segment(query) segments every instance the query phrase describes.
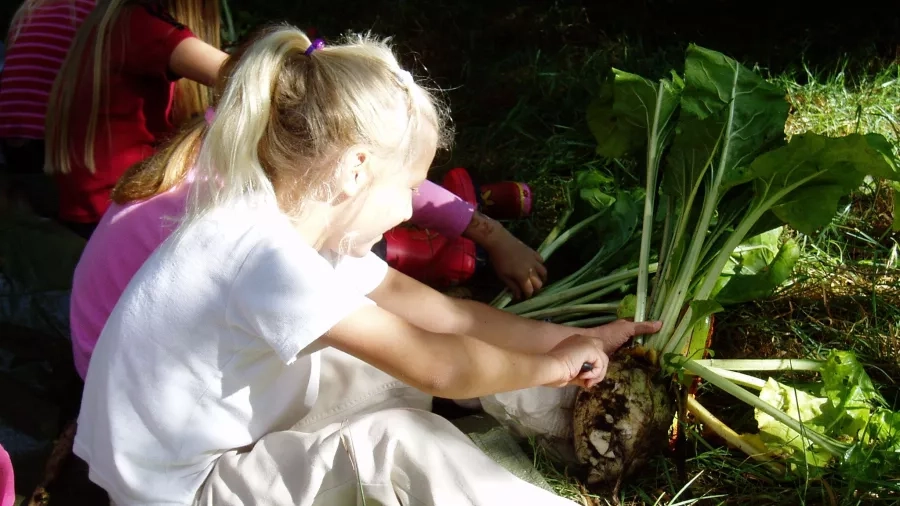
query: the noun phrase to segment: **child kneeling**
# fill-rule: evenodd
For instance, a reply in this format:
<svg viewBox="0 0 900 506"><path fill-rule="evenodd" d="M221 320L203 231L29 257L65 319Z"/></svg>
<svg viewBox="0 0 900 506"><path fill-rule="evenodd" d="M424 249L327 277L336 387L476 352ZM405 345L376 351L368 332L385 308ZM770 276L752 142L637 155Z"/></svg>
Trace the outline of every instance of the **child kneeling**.
<svg viewBox="0 0 900 506"><path fill-rule="evenodd" d="M176 231L150 256L134 276L104 326L89 364L74 451L89 464L91 479L107 490L114 504L354 504L363 499L378 504L572 504L513 476L488 458L446 420L425 411L399 408L356 414L314 430L291 430L320 401L322 349L333 346L424 392L450 398L466 398L536 386L594 385L603 378L610 353L636 333L655 332L660 324L620 322L573 336L569 328L517 317L474 302L450 299L386 266L370 250L385 232L410 217L412 194L424 180L436 150L447 142L442 117L432 97L401 69L387 44L363 37L334 48L311 42L298 30L284 27L267 31L243 47L226 63L216 117L209 125L198 122L144 164L145 183L158 189L190 180L186 212Z"/></svg>

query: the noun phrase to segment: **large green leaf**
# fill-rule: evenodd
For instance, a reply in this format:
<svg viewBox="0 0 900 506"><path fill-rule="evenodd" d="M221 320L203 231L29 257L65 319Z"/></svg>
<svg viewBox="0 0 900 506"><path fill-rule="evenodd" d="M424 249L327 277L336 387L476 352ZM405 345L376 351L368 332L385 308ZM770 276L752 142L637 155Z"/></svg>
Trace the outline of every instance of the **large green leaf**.
<svg viewBox="0 0 900 506"><path fill-rule="evenodd" d="M571 185L571 190L577 191L579 198L586 203L595 211L602 211L607 209L615 203L616 199L609 192L615 191L614 180L612 177L598 170L591 170L583 170L576 173Z"/></svg>
<svg viewBox="0 0 900 506"><path fill-rule="evenodd" d="M614 102L614 74L611 74L601 87L600 91L588 105L586 118L588 126L597 141L596 153L608 158L620 158L646 145L646 132L630 123L620 120L613 108Z"/></svg>
<svg viewBox="0 0 900 506"><path fill-rule="evenodd" d="M785 123L789 109L783 89L765 81L762 77L722 54L692 44L688 49L685 64L685 87L681 99L681 112L677 126L677 132L666 171L666 178L671 179L666 188L683 196L693 188L702 173L707 160L711 161L720 184L730 181L734 172L750 163L757 155L783 143Z"/></svg>
<svg viewBox="0 0 900 506"><path fill-rule="evenodd" d="M788 462L792 471L807 472L812 475L820 474L819 469L828 466L833 460L832 455L810 441L810 440L757 408L755 415L762 440L774 451L781 454ZM769 378L759 395L760 399L770 404L801 423L806 427L821 433L825 428L817 423L822 417L822 408L828 403L827 399L817 397Z"/></svg>
<svg viewBox="0 0 900 506"><path fill-rule="evenodd" d="M723 274L720 278L723 287L715 296L716 300L723 304L735 304L764 298L769 296L782 284L789 279L794 267L800 256L800 247L794 240L788 240L779 249L776 242L781 229L774 229L776 254L771 257L771 244L763 245L748 252L742 252L735 263L731 267L731 272L727 275ZM756 237L765 240L773 235L769 233Z"/></svg>
<svg viewBox="0 0 900 506"><path fill-rule="evenodd" d="M896 232L900 231L900 183L896 182L892 182L891 187L893 195L893 206L892 210L893 214L892 227L892 231Z"/></svg>
<svg viewBox="0 0 900 506"><path fill-rule="evenodd" d="M829 400L829 406L825 413L836 435L845 435L856 439L868 423L874 403L883 403L883 399L877 391L863 367L852 352L842 351L832 351L827 358L822 373L823 386L820 394Z"/></svg>
<svg viewBox="0 0 900 506"><path fill-rule="evenodd" d="M859 186L867 174L889 174L892 170L883 153L877 149L862 135L853 134L842 137L827 137L812 133L793 136L789 144L778 149L760 155L739 175L742 181L753 181L757 202L771 206L771 211L782 220L804 234L813 234L830 223L837 210L839 199Z"/></svg>
<svg viewBox="0 0 900 506"><path fill-rule="evenodd" d="M884 163L875 165L869 169L868 174L873 176L895 181L900 180L900 172L898 172L897 161L894 155L894 148L893 144L880 134L872 133L863 135L867 142L874 151L882 156Z"/></svg>
<svg viewBox="0 0 900 506"><path fill-rule="evenodd" d="M672 80L663 79L658 84L637 75L614 69L602 86L600 92L589 105L587 114L588 126L598 142L597 153L608 158L618 158L647 146L648 140L655 143L657 154L665 147L665 137L678 104L678 99L681 89L681 83L677 76ZM651 132L655 124L657 129Z"/></svg>

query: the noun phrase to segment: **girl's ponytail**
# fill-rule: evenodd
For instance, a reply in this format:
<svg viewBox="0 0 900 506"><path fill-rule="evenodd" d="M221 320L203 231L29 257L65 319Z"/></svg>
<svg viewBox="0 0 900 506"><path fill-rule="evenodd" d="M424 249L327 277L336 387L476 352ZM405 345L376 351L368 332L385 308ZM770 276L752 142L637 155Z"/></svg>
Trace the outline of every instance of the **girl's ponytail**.
<svg viewBox="0 0 900 506"><path fill-rule="evenodd" d="M259 146L268 129L273 110L273 99L279 91L276 86L284 69L290 66L297 53L302 54L311 43L301 31L275 28L266 30L252 42L245 45L230 58L225 70L225 85L218 87L220 95L216 108L215 118L209 127L199 154L193 195L188 210L187 221L197 217L205 210L227 202L239 200L249 194L275 197L272 181L260 162Z"/></svg>
<svg viewBox="0 0 900 506"><path fill-rule="evenodd" d="M308 201L328 201L334 198L337 162L347 149L364 144L374 155L390 159L386 166L401 166L413 158L427 127L438 133L438 147L445 147L449 139L444 113L432 96L401 68L386 41L360 35L340 45L314 46L302 31L283 25L267 28L235 50L224 65L214 92L215 114L209 125L195 123L154 156L129 172L113 193L116 200L130 201L164 191L182 179L191 167L195 170L185 217L185 225L213 208L250 197L255 201L272 201L293 218L300 217Z"/></svg>

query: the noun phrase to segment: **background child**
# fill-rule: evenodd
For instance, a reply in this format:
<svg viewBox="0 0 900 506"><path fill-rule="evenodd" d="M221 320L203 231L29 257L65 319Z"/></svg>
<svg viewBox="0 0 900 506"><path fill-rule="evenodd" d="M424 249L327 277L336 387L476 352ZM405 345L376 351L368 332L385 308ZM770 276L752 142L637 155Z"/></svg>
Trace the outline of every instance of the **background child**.
<svg viewBox="0 0 900 506"><path fill-rule="evenodd" d="M227 55L219 49L220 14L218 0L100 0L78 31L51 93L49 106L58 112L46 122L46 171L55 175L59 193L59 219L87 239L108 206L110 190L127 168L151 155L159 143L188 118L201 113L208 107L208 91L205 86L214 83L220 66Z"/></svg>
<svg viewBox="0 0 900 506"><path fill-rule="evenodd" d="M388 261L389 265L429 285L441 288L464 283L476 272L476 245L482 249L498 277L513 293L517 298L530 297L544 285L547 273L539 254L519 240L497 221L478 210L478 194L485 188L495 193L487 208L493 213L509 218L525 217L530 213L530 188L521 183L507 182L485 185L479 193L465 168L454 168L444 178L443 187L429 181L423 184L413 201L413 216L410 222L419 228L398 227L390 231L375 249L377 254ZM504 200L497 197L498 192L510 187L522 190L513 193ZM514 195L528 190L529 195Z"/></svg>
<svg viewBox="0 0 900 506"><path fill-rule="evenodd" d="M616 347L633 334L656 331L658 324L622 322L609 326L603 340L569 335L570 329L520 318L474 302L450 299L385 266L369 250L385 231L410 217L412 194L425 178L436 147L444 142L440 118L430 97L401 69L385 44L365 38L337 48L314 45L296 29L272 30L238 52L213 124L196 124L143 166L143 190L157 193L187 181L190 193L185 221L136 273L106 323L88 374L74 451L90 464L92 479L105 487L115 503L152 502L238 504L343 504L363 498L381 503L495 504L501 500L547 504L572 504L517 479L489 459L449 423L425 411L396 409L356 416L311 432L289 429L319 401L320 348L332 346L361 359L423 391L455 399L538 385L592 384L603 378L607 346ZM585 361L596 367L581 374Z"/></svg>
<svg viewBox="0 0 900 506"><path fill-rule="evenodd" d="M14 14L7 38L7 51L0 77L0 148L3 152L9 177L9 192L11 199L24 201L33 211L42 216L55 217L57 210L56 193L52 180L43 173L44 159L44 126L48 100L53 82L59 71L77 29L93 8L94 0L26 0Z"/></svg>

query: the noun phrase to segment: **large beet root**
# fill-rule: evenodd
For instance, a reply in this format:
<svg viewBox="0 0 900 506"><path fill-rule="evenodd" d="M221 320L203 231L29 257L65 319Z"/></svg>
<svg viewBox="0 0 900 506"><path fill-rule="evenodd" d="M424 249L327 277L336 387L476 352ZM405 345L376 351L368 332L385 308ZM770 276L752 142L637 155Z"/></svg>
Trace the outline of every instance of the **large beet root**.
<svg viewBox="0 0 900 506"><path fill-rule="evenodd" d="M583 390L577 395L574 410L574 438L576 455L580 463L590 465L588 485L615 485L646 463L648 458L664 448L675 413L675 403L673 394L669 389L670 382L659 380L655 370L639 360L629 357L610 362L607 375L602 382L590 390Z"/></svg>

